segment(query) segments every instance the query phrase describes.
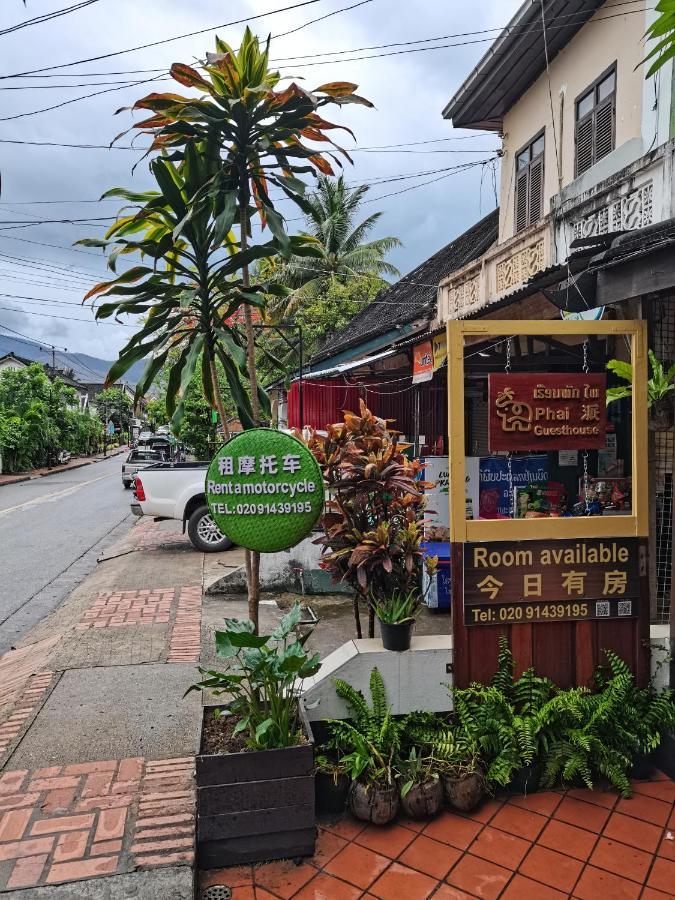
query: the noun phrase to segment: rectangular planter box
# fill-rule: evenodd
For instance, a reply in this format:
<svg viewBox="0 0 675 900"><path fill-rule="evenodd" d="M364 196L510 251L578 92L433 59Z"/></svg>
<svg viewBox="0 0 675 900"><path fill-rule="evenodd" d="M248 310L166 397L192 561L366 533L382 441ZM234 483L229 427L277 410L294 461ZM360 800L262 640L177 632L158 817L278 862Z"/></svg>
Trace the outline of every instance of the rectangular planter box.
<svg viewBox="0 0 675 900"><path fill-rule="evenodd" d="M312 734L303 718L303 723L309 742L300 746L282 749L211 755L199 754L196 759L197 813L197 852L200 869L208 869L281 858L313 855L315 848L314 779Z"/></svg>

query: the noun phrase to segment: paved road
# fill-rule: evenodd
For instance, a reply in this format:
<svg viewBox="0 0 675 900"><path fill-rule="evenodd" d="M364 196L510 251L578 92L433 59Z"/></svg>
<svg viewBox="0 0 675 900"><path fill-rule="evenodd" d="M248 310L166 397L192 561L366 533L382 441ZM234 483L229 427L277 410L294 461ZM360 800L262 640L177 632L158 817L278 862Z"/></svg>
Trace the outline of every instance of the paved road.
<svg viewBox="0 0 675 900"><path fill-rule="evenodd" d="M25 633L60 603L82 580L95 565L97 556L131 525L132 518L129 507L131 492L123 489L120 475L123 456L119 455L75 470L16 484L0 486L0 653L5 652L18 642Z"/></svg>

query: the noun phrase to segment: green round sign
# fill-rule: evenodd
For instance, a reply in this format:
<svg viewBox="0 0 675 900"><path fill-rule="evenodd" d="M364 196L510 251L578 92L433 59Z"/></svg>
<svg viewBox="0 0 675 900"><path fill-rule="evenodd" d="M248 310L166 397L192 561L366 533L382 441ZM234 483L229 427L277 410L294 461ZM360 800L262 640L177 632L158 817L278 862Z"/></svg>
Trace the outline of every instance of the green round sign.
<svg viewBox="0 0 675 900"><path fill-rule="evenodd" d="M311 451L296 437L271 429L258 427L234 436L221 448L211 462L207 473L205 486L207 502L212 515L220 530L239 546L263 552L275 552L293 547L310 533L323 508L324 490L321 470Z"/></svg>

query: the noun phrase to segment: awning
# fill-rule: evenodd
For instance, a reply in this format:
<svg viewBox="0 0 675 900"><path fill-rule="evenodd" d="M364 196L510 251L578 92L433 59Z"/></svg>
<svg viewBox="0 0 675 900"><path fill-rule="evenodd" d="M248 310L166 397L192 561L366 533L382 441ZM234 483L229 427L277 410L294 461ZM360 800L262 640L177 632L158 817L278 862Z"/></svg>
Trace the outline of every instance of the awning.
<svg viewBox="0 0 675 900"><path fill-rule="evenodd" d="M368 365L373 362L393 355L399 351L395 348L391 348L384 351L369 356L354 360L331 367L303 375L303 380L312 380L335 376Z"/></svg>

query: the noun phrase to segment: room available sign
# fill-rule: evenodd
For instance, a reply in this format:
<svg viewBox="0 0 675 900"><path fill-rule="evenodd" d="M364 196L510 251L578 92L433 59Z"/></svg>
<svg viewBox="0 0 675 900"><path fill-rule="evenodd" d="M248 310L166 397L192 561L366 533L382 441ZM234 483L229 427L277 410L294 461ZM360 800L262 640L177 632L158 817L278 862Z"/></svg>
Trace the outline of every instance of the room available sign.
<svg viewBox="0 0 675 900"><path fill-rule="evenodd" d="M639 551L637 538L599 539L511 542L467 543L464 548L464 625L498 624L525 624L588 619L630 618L638 615L639 585Z"/></svg>
<svg viewBox="0 0 675 900"><path fill-rule="evenodd" d="M489 375L489 446L491 451L533 450L542 451L565 449L602 449L605 445L606 415L606 374L497 373Z"/></svg>
<svg viewBox="0 0 675 900"><path fill-rule="evenodd" d="M311 451L295 437L275 430L260 428L246 431L230 439L211 461L206 477L205 490L210 512L220 530L239 546L263 552L275 552L293 547L311 532L323 509L324 491L321 469Z"/></svg>

